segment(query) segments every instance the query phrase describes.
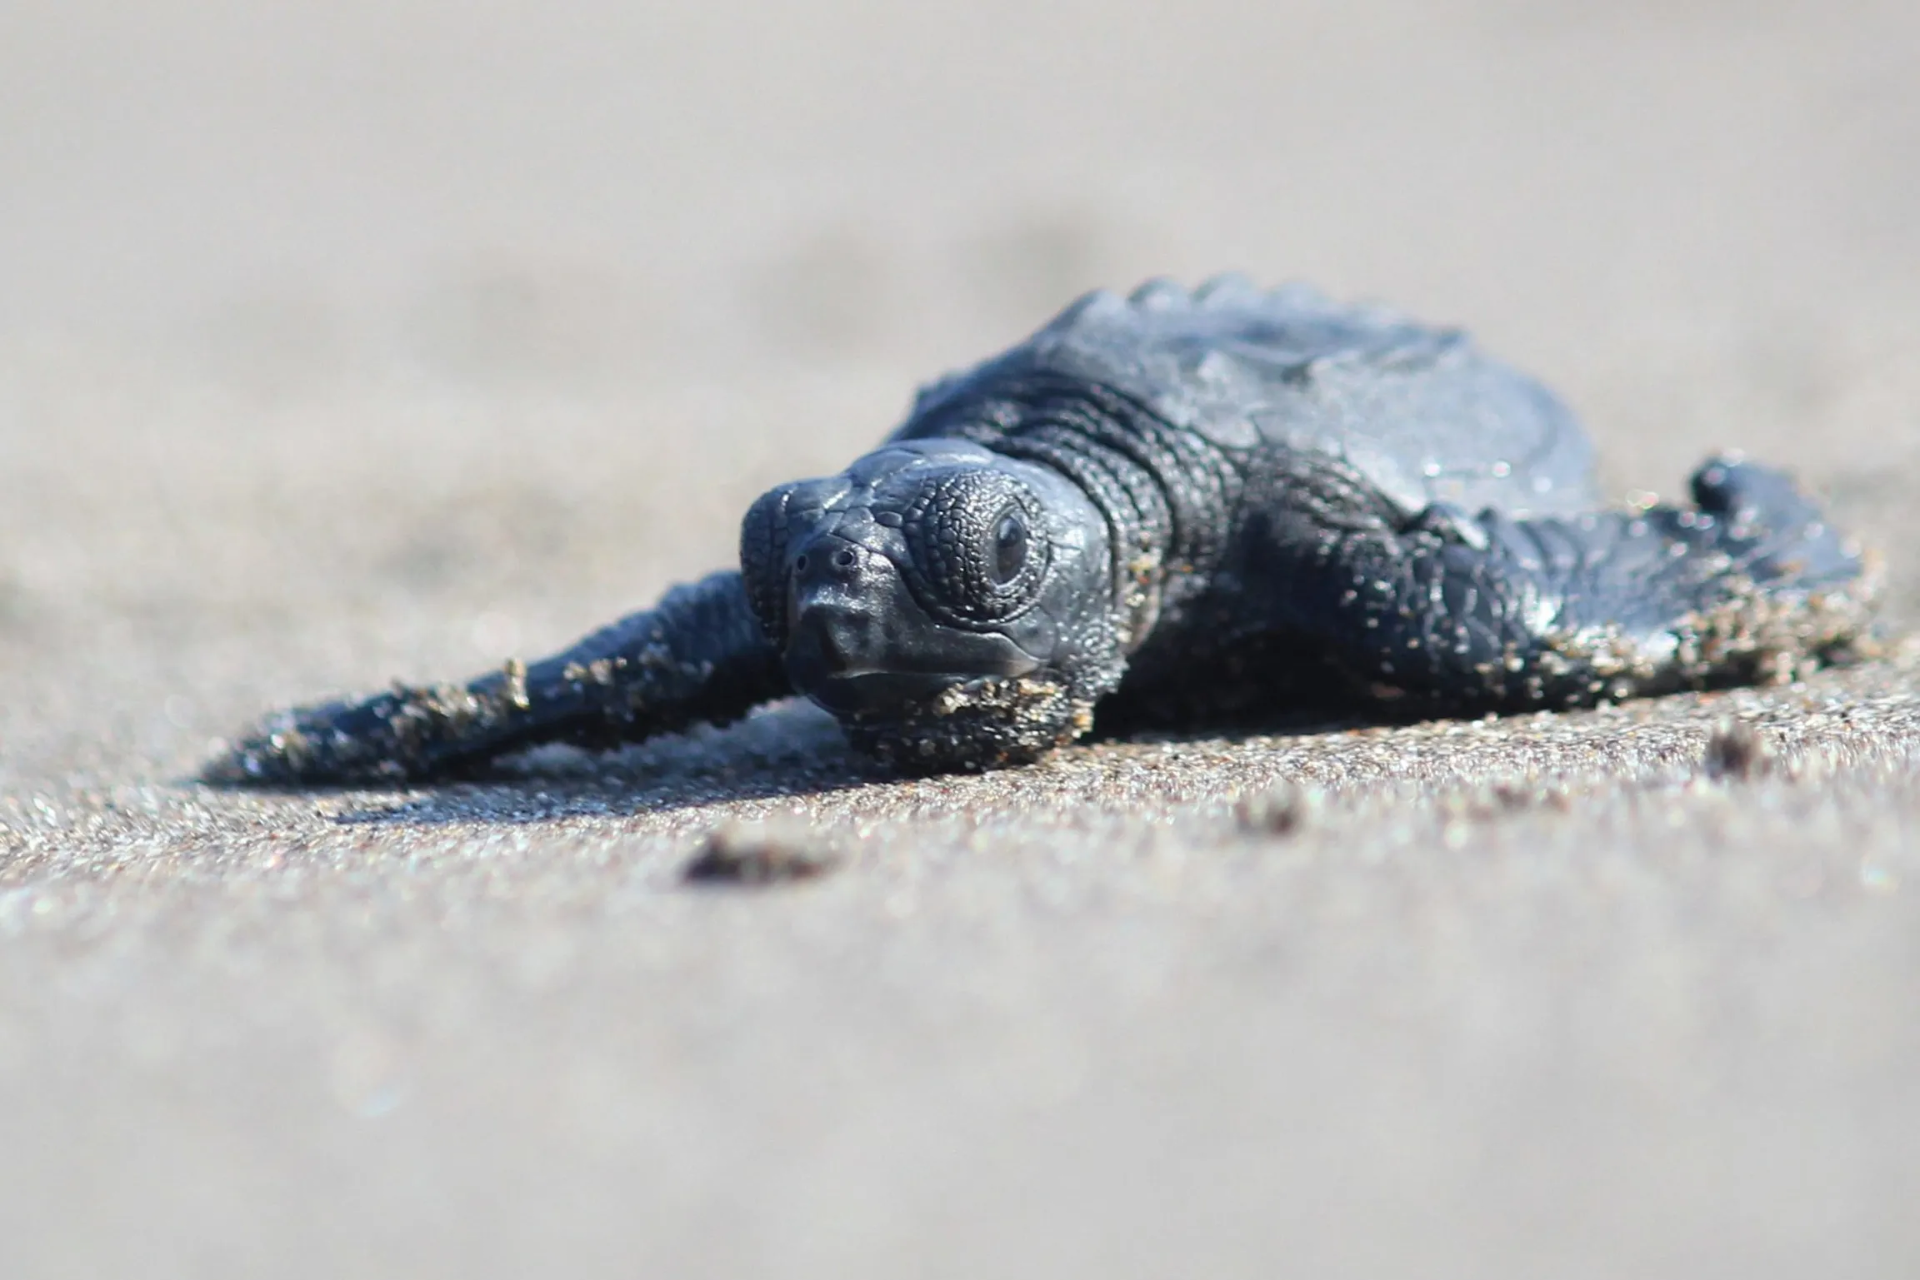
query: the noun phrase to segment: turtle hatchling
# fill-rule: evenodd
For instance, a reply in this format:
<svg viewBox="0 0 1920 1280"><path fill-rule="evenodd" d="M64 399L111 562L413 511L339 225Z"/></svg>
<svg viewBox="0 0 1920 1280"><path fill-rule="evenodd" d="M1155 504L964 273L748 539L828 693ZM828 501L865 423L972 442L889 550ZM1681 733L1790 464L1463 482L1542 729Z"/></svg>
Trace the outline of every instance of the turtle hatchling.
<svg viewBox="0 0 1920 1280"><path fill-rule="evenodd" d="M206 770L209 780L274 785L406 781L457 775L505 753L556 740L597 749L742 716L761 703L802 694L833 715L855 747L904 772L978 770L1029 762L1102 726L1248 724L1306 712L1395 719L1569 708L1642 695L1790 678L1846 653L1865 633L1874 590L1862 554L1783 473L1732 456L1712 457L1691 476L1691 505L1607 506L1597 488L1589 439L1569 410L1539 383L1483 354L1459 331L1429 327L1381 308L1343 306L1299 285L1268 291L1229 275L1192 290L1157 280L1126 296L1094 291L1011 350L923 388L899 429L837 475L782 484L755 501L742 519L738 568L710 574L538 663L514 663L464 684L402 685L364 700L330 702L273 715Z"/></svg>

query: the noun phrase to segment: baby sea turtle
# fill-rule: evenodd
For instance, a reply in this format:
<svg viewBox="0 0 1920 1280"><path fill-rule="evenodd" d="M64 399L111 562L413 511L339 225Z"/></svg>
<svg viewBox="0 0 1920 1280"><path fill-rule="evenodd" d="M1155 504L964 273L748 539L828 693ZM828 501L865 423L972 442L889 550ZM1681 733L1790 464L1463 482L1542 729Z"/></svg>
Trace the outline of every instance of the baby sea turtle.
<svg viewBox="0 0 1920 1280"><path fill-rule="evenodd" d="M214 781L290 784L424 779L458 773L501 754L552 740L603 748L704 722L727 723L765 702L800 693L834 714L855 746L905 771L981 769L1029 761L1106 723L1239 721L1309 708L1403 716L1553 709L1711 685L1785 679L1842 652L1863 633L1873 592L1861 555L1781 473L1730 456L1711 459L1691 477L1693 505L1602 509L1587 436L1566 408L1538 383L1480 354L1460 332L1428 327L1381 309L1340 306L1299 285L1266 292L1233 275L1191 290L1157 280L1127 296L1092 292L1012 350L923 389L901 428L837 476L782 485L755 501L742 522L739 570L715 573L533 665L515 662L466 684L402 686L360 702L332 702L274 715L207 770Z"/></svg>

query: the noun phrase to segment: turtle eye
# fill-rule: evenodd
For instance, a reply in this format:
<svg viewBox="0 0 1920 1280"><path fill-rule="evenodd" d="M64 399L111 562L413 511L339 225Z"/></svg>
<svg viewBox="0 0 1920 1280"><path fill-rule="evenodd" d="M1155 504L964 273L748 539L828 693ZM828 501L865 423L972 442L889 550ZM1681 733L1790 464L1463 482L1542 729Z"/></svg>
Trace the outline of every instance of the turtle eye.
<svg viewBox="0 0 1920 1280"><path fill-rule="evenodd" d="M904 567L910 586L924 607L940 619L962 625L989 625L1011 619L1035 603L1045 577L1048 558L1046 540L1034 534L1042 514L1038 498L1017 479L989 467L954 472L929 481L906 514L904 529L912 556Z"/></svg>
<svg viewBox="0 0 1920 1280"><path fill-rule="evenodd" d="M995 526L992 562L992 576L996 586L1004 586L1012 582L1026 563L1029 547L1029 536L1025 520L1017 510L1008 510Z"/></svg>

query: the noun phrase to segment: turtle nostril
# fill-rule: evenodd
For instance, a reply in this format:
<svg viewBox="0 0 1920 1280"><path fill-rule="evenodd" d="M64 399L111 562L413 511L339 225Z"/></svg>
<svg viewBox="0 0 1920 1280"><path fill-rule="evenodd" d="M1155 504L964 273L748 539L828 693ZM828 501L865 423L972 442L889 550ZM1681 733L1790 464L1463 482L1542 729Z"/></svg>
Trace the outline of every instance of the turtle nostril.
<svg viewBox="0 0 1920 1280"><path fill-rule="evenodd" d="M830 581L842 585L849 583L858 572L862 561L861 549L841 539L814 543L807 551L795 555L791 563L791 571L796 581L822 585Z"/></svg>

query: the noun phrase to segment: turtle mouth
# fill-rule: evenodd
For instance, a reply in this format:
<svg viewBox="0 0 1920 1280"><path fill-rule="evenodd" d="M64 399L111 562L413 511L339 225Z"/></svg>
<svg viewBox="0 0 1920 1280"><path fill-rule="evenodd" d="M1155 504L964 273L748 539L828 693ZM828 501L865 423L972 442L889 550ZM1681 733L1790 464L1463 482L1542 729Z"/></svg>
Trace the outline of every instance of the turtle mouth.
<svg viewBox="0 0 1920 1280"><path fill-rule="evenodd" d="M983 678L1020 678L1039 670L1041 661L1004 634L947 627L928 616L914 600L891 562L866 546L830 535L808 546L805 569L796 568L789 585L788 629L782 658L793 688L836 715L906 714L958 684Z"/></svg>
<svg viewBox="0 0 1920 1280"><path fill-rule="evenodd" d="M880 671L842 671L816 679L807 690L808 698L834 715L861 715L895 710L928 703L946 690L978 676L965 674Z"/></svg>

